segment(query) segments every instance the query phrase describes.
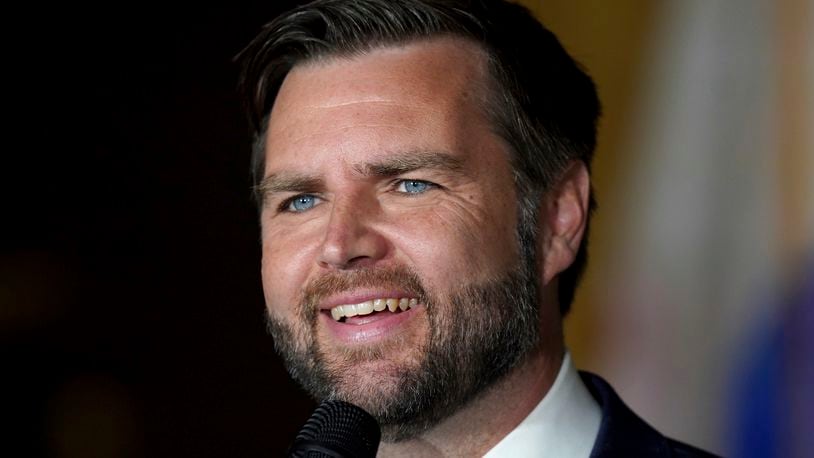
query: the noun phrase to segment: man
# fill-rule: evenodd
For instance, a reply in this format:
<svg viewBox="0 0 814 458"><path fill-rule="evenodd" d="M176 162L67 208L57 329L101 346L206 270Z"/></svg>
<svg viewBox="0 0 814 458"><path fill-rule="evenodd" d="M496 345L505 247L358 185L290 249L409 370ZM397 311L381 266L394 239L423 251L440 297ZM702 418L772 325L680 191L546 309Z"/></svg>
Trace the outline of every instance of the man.
<svg viewBox="0 0 814 458"><path fill-rule="evenodd" d="M243 70L241 84L255 132L254 171L262 233L262 276L270 330L292 376L317 399L334 398L355 403L371 413L382 426L384 456L686 456L704 453L663 437L628 410L603 380L590 374L578 375L563 345L562 323L585 263L586 236L592 204L589 167L595 144L599 104L592 81L562 49L555 37L519 6L497 1L322 0L296 9L269 23L239 57Z"/></svg>

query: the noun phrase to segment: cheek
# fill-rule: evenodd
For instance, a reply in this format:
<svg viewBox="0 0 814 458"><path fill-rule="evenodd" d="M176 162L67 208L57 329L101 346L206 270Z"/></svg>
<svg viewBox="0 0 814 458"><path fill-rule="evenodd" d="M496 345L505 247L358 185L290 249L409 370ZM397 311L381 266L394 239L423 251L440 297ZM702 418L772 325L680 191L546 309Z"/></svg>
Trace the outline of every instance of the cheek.
<svg viewBox="0 0 814 458"><path fill-rule="evenodd" d="M307 277L311 263L308 260L308 246L302 237L288 236L279 233L271 234L264 232L262 246L261 275L263 290L267 308L274 313L283 313L287 310L291 310L298 302L301 287Z"/></svg>
<svg viewBox="0 0 814 458"><path fill-rule="evenodd" d="M407 219L411 223L399 225L392 234L395 243L431 289L444 290L472 282L486 281L501 275L516 264L517 245L514 230L513 213L498 211L494 208L465 206L447 204Z"/></svg>

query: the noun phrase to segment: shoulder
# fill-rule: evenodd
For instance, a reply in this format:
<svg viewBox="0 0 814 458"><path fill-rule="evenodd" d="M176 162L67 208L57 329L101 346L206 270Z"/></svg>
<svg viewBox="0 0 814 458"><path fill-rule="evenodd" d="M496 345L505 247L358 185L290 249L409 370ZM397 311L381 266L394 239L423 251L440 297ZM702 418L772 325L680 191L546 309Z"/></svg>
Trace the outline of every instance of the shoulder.
<svg viewBox="0 0 814 458"><path fill-rule="evenodd" d="M586 386L601 408L602 418L599 433L591 454L591 458L632 456L651 457L713 457L716 456L697 448L666 437L657 431L628 408L606 381L597 375L586 372L580 372L581 377Z"/></svg>

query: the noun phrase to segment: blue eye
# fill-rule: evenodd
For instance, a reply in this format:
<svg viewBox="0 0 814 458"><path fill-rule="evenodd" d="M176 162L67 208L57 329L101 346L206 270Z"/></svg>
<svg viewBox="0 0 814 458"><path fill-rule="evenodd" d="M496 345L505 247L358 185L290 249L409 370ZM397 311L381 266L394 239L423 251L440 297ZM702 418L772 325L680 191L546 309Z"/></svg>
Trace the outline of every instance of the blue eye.
<svg viewBox="0 0 814 458"><path fill-rule="evenodd" d="M420 180L403 180L398 183L397 191L400 192L410 194L419 194L427 191L432 185L428 182Z"/></svg>
<svg viewBox="0 0 814 458"><path fill-rule="evenodd" d="M317 203L318 197L311 195L302 195L296 196L289 201L285 209L291 212L303 212L308 210L314 207Z"/></svg>

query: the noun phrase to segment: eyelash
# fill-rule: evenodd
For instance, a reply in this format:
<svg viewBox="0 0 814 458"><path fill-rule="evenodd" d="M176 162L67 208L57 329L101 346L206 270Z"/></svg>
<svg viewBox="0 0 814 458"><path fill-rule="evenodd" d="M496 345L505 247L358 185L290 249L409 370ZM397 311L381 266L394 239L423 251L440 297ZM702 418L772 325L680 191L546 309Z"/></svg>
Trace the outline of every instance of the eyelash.
<svg viewBox="0 0 814 458"><path fill-rule="evenodd" d="M303 213L304 211L299 212L290 210L289 209L291 206L297 199L305 197L311 197L315 199L321 199L317 194L302 193L294 195L284 200L278 205L277 210L278 213Z"/></svg>
<svg viewBox="0 0 814 458"><path fill-rule="evenodd" d="M416 196L422 194L427 191L439 188L439 185L432 182L426 180L405 178L396 180L392 183L392 188L395 192L409 196ZM411 183L419 183L423 184L427 186L426 190L421 192L415 193L396 191L402 184Z"/></svg>
<svg viewBox="0 0 814 458"><path fill-rule="evenodd" d="M410 197L417 196L427 191L415 193L396 191L397 188L406 183L410 182L421 183L427 185L427 190L436 189L440 187L438 184L425 180L417 179L404 178L395 180L391 183L391 191ZM315 199L321 199L317 194L302 193L294 195L282 201L277 208L278 213L302 213L308 210L299 212L290 210L291 205L299 198L308 197L312 197Z"/></svg>

